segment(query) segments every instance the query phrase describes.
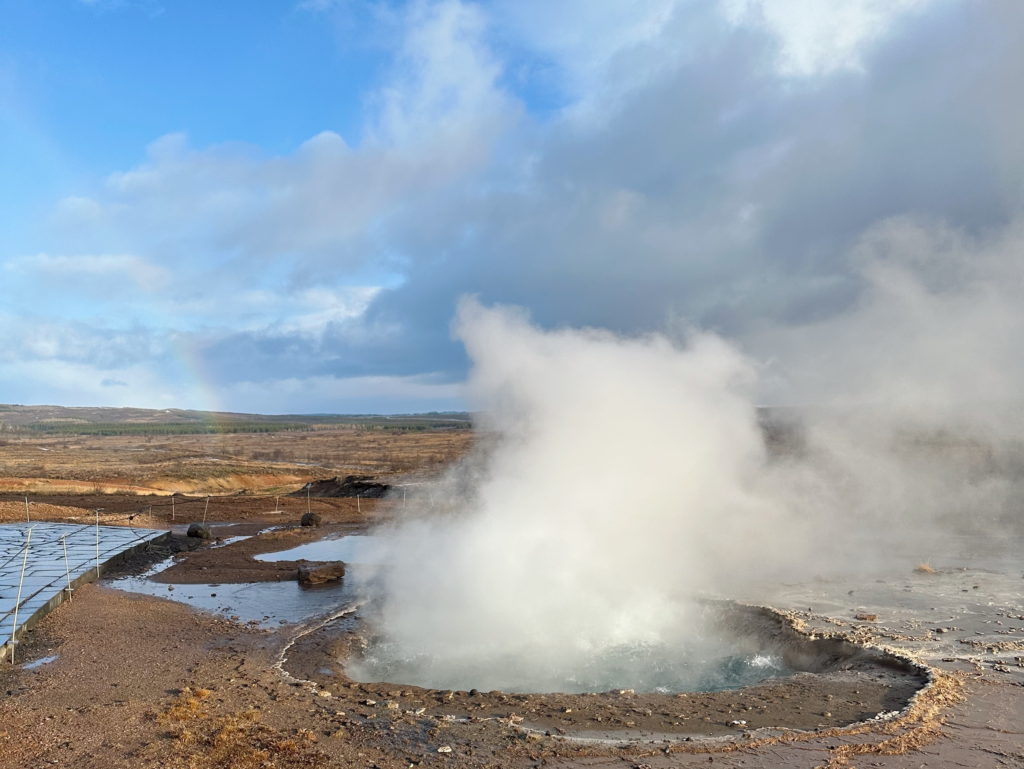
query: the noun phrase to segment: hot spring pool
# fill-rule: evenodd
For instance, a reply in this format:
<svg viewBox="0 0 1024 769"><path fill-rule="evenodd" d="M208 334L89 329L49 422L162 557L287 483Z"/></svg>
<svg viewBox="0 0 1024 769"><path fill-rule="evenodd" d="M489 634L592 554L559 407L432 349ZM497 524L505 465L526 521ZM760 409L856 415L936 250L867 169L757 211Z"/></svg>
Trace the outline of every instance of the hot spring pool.
<svg viewBox="0 0 1024 769"><path fill-rule="evenodd" d="M765 653L749 653L724 640L698 645L652 645L640 644L613 647L590 655L574 655L561 659L545 659L523 655L502 659L487 658L406 656L394 644L382 639L373 640L361 655L348 660L345 670L348 676L361 683L386 682L436 689L524 692L582 693L629 689L639 693L664 693L729 690L749 686L767 679L790 675L795 672L786 666L781 657Z"/></svg>
<svg viewBox="0 0 1024 769"><path fill-rule="evenodd" d="M727 638L709 635L698 641L681 644L635 644L618 646L591 653L572 653L552 658L549 651L498 656L485 649L430 656L410 652L384 637L371 638L364 652L345 661L346 674L359 683L386 682L438 689L519 692L550 692L579 693L629 689L639 692L663 692L720 691L748 686L764 680L792 674L780 656L743 646ZM343 560L357 567L350 576L358 581L359 565L371 566L387 563L387 541L377 536L349 535L312 542L289 550L255 556L260 560Z"/></svg>

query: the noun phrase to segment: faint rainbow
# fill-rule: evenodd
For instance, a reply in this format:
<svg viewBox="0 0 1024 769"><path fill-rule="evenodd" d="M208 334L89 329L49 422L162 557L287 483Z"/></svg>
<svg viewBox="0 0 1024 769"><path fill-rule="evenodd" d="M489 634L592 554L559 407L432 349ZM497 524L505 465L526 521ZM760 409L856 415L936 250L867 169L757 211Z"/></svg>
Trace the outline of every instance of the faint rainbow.
<svg viewBox="0 0 1024 769"><path fill-rule="evenodd" d="M202 411L216 412L225 410L219 388L215 383L215 379L207 367L203 346L197 334L179 333L172 338L171 348L179 366L179 372L182 376L181 396L185 408Z"/></svg>

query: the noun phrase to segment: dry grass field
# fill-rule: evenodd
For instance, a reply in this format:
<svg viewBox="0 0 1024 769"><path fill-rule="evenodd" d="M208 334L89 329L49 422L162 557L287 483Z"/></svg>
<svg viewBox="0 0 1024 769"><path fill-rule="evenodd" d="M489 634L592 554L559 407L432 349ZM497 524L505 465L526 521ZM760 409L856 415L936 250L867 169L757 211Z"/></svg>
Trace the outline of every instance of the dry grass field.
<svg viewBox="0 0 1024 769"><path fill-rule="evenodd" d="M4 433L0 441L0 494L173 494L229 494L244 491L268 494L289 492L311 480L349 474L393 475L431 473L465 454L472 441L472 431L443 429L408 431L369 429L326 425L304 430L257 433L159 435L96 435Z"/></svg>

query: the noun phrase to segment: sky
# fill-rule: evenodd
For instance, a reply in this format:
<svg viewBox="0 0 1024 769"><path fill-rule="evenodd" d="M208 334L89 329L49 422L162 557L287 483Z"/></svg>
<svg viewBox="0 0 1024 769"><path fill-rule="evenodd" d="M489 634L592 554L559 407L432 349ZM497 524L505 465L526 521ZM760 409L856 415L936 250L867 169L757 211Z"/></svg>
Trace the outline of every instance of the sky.
<svg viewBox="0 0 1024 769"><path fill-rule="evenodd" d="M951 285L962 288L980 268L1008 305L1020 283L1021 205L1024 192L1024 3L1009 0L385 0L0 0L0 402L214 409L269 413L391 413L463 409L468 357L451 328L461 298L524 308L542 329L593 326L626 336L704 329L727 338L764 367L758 399L766 403L810 403L860 368L829 365L830 347L857 343L899 365L906 357L890 340L909 296L924 297L940 322ZM955 296L958 306L992 299L981 291ZM918 291L887 291L911 273Z"/></svg>

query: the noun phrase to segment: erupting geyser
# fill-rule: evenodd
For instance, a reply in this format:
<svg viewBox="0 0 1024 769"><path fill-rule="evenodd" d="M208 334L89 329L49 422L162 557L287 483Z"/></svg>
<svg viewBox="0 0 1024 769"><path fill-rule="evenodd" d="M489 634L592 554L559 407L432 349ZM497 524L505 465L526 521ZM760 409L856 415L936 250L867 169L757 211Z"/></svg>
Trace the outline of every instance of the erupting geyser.
<svg viewBox="0 0 1024 769"><path fill-rule="evenodd" d="M349 668L357 678L400 678L439 687L551 688L684 688L704 685L736 660L752 662L754 649L736 655L716 633L695 598L752 595L752 586L839 572L863 574L898 559L921 559L952 530L988 531L987 523L1019 527L1019 502L1024 496L1024 455L1015 432L1021 410L1013 371L999 366L1001 346L986 345L988 325L974 322L959 328L961 340L975 340L977 378L949 375L941 351L948 324L935 324L936 339L918 322L915 348L900 353L904 365L888 390L882 386L893 360L884 354L871 375L870 336L846 335L858 343L830 349L835 370L860 372L844 378L832 405L760 413L753 400L762 368L715 334L691 332L677 340L658 334L627 338L596 329L540 330L515 308L488 308L465 299L454 328L473 362L466 395L477 411L478 445L473 455L406 508L406 516L380 533L390 549L386 564L366 584L376 598L371 618L376 640ZM901 272L902 294L880 283L874 300L852 310L845 323L853 330L897 322L909 313L903 295L927 293L928 286ZM961 305L936 293L935 308Z"/></svg>
<svg viewBox="0 0 1024 769"><path fill-rule="evenodd" d="M578 690L618 687L655 689L734 685L772 674L776 663L738 655L707 634L702 612L692 600L696 593L746 572L759 547L777 535L779 508L754 490L764 461L764 448L749 390L754 378L749 364L735 349L713 335L692 333L683 347L658 334L629 340L597 330L540 331L513 309L489 309L465 300L455 329L474 362L468 393L479 414L480 448L470 460L452 472L414 514L382 533L389 542L389 565L379 574L380 598L376 622L380 637L362 664L354 660L350 672L357 677L381 675L437 686L516 689L576 686Z"/></svg>

